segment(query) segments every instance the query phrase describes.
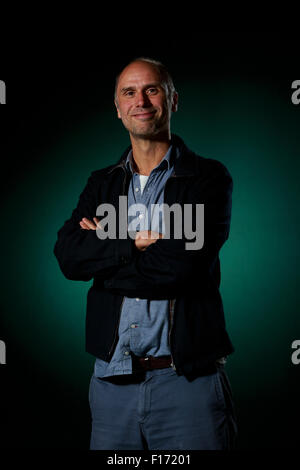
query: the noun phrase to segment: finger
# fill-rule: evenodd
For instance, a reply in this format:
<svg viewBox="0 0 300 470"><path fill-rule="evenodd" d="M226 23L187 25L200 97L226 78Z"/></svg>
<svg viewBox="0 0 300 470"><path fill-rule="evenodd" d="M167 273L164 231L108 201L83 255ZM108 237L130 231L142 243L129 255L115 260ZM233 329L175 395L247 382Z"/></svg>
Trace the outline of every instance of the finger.
<svg viewBox="0 0 300 470"><path fill-rule="evenodd" d="M144 230L139 232L140 235L139 236L140 239L147 240L151 238L151 231L149 230Z"/></svg>
<svg viewBox="0 0 300 470"><path fill-rule="evenodd" d="M140 251L145 251L147 247L145 246L136 246L136 248Z"/></svg>
<svg viewBox="0 0 300 470"><path fill-rule="evenodd" d="M79 223L82 229L89 230L91 229L83 222L81 220Z"/></svg>
<svg viewBox="0 0 300 470"><path fill-rule="evenodd" d="M150 233L150 238L153 239L158 239L160 234L158 232L152 231Z"/></svg>
<svg viewBox="0 0 300 470"><path fill-rule="evenodd" d="M152 232L152 234L151 238L155 238L156 239L160 238L164 238L164 234L157 232Z"/></svg>
<svg viewBox="0 0 300 470"><path fill-rule="evenodd" d="M85 229L88 230L90 230L90 228L85 222L84 223L82 219L80 222L80 226Z"/></svg>
<svg viewBox="0 0 300 470"><path fill-rule="evenodd" d="M100 223L99 220L99 218L98 220L95 216L93 219L95 223L97 228L100 229L104 230L103 229L103 228Z"/></svg>
<svg viewBox="0 0 300 470"><path fill-rule="evenodd" d="M96 230L97 227L95 226L93 222L92 222L88 219L87 218L83 218L82 220L90 229L95 230Z"/></svg>

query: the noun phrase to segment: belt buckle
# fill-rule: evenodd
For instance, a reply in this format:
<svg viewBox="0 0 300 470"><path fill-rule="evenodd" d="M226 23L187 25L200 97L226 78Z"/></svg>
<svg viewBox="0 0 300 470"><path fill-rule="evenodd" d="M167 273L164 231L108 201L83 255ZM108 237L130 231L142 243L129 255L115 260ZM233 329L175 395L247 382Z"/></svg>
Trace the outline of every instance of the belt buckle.
<svg viewBox="0 0 300 470"><path fill-rule="evenodd" d="M145 367L148 370L152 369L151 368L151 358L148 356L147 355L144 359L145 363L144 361Z"/></svg>

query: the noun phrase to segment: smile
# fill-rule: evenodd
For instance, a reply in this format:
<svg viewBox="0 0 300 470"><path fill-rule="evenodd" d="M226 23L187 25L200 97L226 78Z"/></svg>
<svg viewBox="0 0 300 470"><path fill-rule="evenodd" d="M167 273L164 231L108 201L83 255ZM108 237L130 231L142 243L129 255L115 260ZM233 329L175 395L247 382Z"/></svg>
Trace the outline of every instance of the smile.
<svg viewBox="0 0 300 470"><path fill-rule="evenodd" d="M148 112L144 113L141 113L133 115L134 118L143 120L144 119L148 119L153 117L155 113L156 112Z"/></svg>

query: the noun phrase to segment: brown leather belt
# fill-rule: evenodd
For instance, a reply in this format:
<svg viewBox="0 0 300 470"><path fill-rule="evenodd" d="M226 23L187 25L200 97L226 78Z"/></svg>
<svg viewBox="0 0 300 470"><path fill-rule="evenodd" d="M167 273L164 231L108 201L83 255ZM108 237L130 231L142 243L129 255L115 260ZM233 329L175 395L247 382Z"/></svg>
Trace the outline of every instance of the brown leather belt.
<svg viewBox="0 0 300 470"><path fill-rule="evenodd" d="M132 355L133 368L136 370L147 370L160 369L172 367L175 369L173 365L171 355L155 357L153 356L142 357L138 357L133 354ZM218 359L212 364L207 366L204 370L208 373L215 370L216 366L223 366L226 362L226 356Z"/></svg>
<svg viewBox="0 0 300 470"><path fill-rule="evenodd" d="M151 356L147 356L146 358L140 357L136 357L138 356L133 357L133 366L134 366L139 369L147 370L160 369L171 367L172 363L172 359L170 355L168 356L161 356L157 357Z"/></svg>

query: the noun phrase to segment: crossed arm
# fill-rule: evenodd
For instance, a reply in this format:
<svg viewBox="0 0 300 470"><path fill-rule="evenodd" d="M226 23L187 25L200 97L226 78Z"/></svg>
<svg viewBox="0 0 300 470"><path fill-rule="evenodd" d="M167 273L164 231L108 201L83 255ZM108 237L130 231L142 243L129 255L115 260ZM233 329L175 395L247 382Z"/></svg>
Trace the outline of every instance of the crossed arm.
<svg viewBox="0 0 300 470"><path fill-rule="evenodd" d="M99 221L95 216L99 202L99 181L92 173L86 185L79 198L78 204L72 213L70 218L65 222L58 232L54 249L54 253L57 259L62 272L67 279L73 280L88 281L94 278L98 282L102 283L111 278L118 272L120 268L134 262L137 256L143 253L160 238L164 236L156 232L147 231L137 232L135 241L128 236L126 239L105 239L99 240L95 232Z"/></svg>
<svg viewBox="0 0 300 470"><path fill-rule="evenodd" d="M172 298L187 287L203 285L211 275L218 257L219 250L228 237L231 213L232 180L227 171L213 171L200 185L194 185L192 199L194 203L204 203L205 207L204 238L204 246L198 250L185 250L186 239L167 239L157 232L143 231L137 233L135 240L129 239L107 239L99 240L95 232L100 220L94 217L97 208L98 192L98 183L91 176L71 217L58 232L58 239L55 246L54 251L63 273L68 279L88 281L93 278L102 284L103 288L115 293L131 297L154 299Z"/></svg>
<svg viewBox="0 0 300 470"><path fill-rule="evenodd" d="M136 232L135 242L134 240L135 245L138 250L143 251L151 244L156 242L158 238L163 238L163 234L154 231L148 230L143 231ZM85 230L96 230L99 225L99 220L95 217L93 217L93 222L85 217L83 217L79 223L81 228Z"/></svg>

